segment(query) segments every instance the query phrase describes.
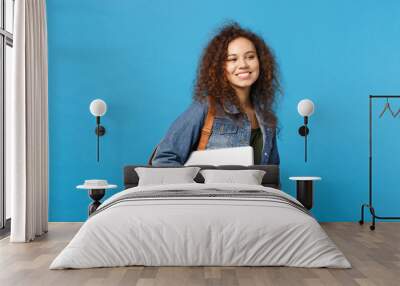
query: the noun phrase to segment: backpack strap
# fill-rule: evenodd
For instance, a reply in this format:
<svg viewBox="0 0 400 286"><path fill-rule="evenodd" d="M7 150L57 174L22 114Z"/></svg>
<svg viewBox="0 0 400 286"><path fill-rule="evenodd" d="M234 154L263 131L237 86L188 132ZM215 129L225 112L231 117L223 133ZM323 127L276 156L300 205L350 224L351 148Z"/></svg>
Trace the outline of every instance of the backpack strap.
<svg viewBox="0 0 400 286"><path fill-rule="evenodd" d="M197 150L205 150L212 132L213 123L216 111L215 110L215 98L210 96L207 96L209 105L207 114L201 133Z"/></svg>
<svg viewBox="0 0 400 286"><path fill-rule="evenodd" d="M153 150L148 160L147 164L150 166L152 166L152 161L156 153L158 146L158 144Z"/></svg>

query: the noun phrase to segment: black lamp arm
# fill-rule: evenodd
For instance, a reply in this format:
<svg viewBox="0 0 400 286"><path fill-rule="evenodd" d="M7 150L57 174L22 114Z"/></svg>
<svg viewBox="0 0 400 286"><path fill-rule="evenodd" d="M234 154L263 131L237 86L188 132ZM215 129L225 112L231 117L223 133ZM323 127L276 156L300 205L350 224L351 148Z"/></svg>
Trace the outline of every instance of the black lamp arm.
<svg viewBox="0 0 400 286"><path fill-rule="evenodd" d="M309 133L309 130L307 126L308 124L308 116L304 116L304 125L301 126L298 131L300 135L304 137L305 141L305 162L307 162L307 137Z"/></svg>
<svg viewBox="0 0 400 286"><path fill-rule="evenodd" d="M103 136L104 135L106 131L104 127L101 125L100 124L100 116L96 116L96 123L97 125L95 129L95 134L99 136Z"/></svg>
<svg viewBox="0 0 400 286"><path fill-rule="evenodd" d="M308 124L308 117L306 116L304 116L304 125L301 126L298 131L300 135L304 137L308 135L309 134L309 130L307 126Z"/></svg>

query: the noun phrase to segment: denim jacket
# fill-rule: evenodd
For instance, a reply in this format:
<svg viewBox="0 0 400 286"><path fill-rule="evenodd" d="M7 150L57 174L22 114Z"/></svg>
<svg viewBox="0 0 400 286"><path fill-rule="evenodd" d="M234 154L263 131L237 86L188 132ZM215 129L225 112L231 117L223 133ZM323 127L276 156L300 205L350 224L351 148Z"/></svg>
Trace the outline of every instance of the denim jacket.
<svg viewBox="0 0 400 286"><path fill-rule="evenodd" d="M158 146L152 160L152 165L157 166L176 166L183 165L187 160L191 152L196 150L208 109L208 101L204 102L194 101L186 111L178 117L169 129L167 133ZM251 129L250 123L245 117L240 124L235 123L230 117L217 114L214 118L212 132L207 145L206 149L214 149L231 147L248 146L250 141ZM262 156L260 164L279 164L280 162L276 139L275 129L260 125L263 136L263 145ZM239 112L234 105L226 105L223 109L230 113L237 113Z"/></svg>

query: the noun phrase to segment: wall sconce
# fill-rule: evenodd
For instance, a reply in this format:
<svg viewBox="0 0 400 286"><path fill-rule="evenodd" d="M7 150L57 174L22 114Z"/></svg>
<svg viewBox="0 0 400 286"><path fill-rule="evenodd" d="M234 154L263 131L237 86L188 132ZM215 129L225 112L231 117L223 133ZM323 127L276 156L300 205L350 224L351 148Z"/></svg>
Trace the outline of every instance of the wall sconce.
<svg viewBox="0 0 400 286"><path fill-rule="evenodd" d="M312 115L314 111L314 104L311 100L307 99L304 99L299 102L297 107L298 111L299 114L304 117L304 125L300 127L298 131L300 135L304 137L305 139L305 162L307 162L307 137L309 133L309 130L307 126L308 124L308 117Z"/></svg>
<svg viewBox="0 0 400 286"><path fill-rule="evenodd" d="M95 133L97 136L97 162L99 162L99 137L104 135L106 130L105 129L101 124L100 126L100 117L104 115L105 114L107 110L107 106L105 102L103 100L99 99L94 99L90 104L90 111L96 118L96 124Z"/></svg>

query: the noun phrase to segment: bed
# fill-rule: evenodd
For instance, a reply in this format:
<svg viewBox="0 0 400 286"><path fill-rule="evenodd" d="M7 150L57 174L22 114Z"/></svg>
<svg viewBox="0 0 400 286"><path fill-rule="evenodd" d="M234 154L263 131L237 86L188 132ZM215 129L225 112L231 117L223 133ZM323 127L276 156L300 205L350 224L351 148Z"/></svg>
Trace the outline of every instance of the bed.
<svg viewBox="0 0 400 286"><path fill-rule="evenodd" d="M350 264L343 254L330 239L312 215L297 200L280 190L279 167L271 165L242 167L238 166L221 166L217 169L229 170L236 169L258 169L266 172L262 178L261 185L252 185L229 183L204 183L204 179L199 173L195 178L195 183L175 184L163 184L148 186L138 186L139 179L136 165L124 167L124 178L125 190L107 199L85 223L71 241L50 265L50 269L109 267L136 265L153 266L276 266L350 268ZM218 168L211 166L200 166L202 170Z"/></svg>

